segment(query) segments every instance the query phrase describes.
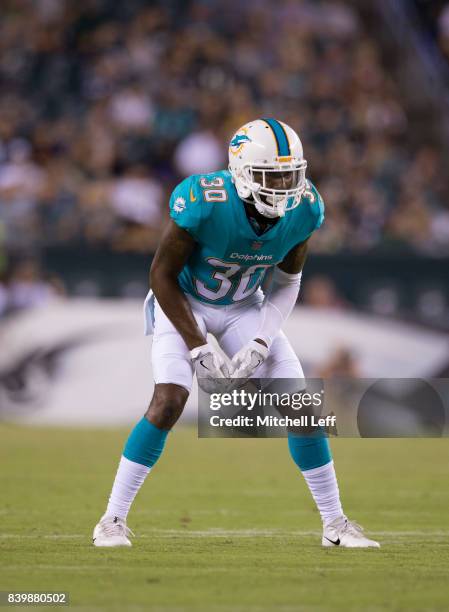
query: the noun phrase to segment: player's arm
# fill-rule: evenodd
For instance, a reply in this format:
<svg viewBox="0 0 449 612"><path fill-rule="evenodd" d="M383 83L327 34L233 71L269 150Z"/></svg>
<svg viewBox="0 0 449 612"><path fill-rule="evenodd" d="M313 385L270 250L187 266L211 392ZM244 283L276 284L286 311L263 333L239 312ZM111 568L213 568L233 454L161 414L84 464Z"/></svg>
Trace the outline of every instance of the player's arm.
<svg viewBox="0 0 449 612"><path fill-rule="evenodd" d="M192 236L185 230L179 227L174 221L170 219L155 254L150 271L150 284L157 300L163 311L173 324L184 340L189 350L206 344L206 340L195 319L188 301L178 282L178 276L194 249L196 243Z"/></svg>
<svg viewBox="0 0 449 612"><path fill-rule="evenodd" d="M269 348L274 338L280 330L283 323L289 316L296 303L299 291L302 272L307 255L307 240L298 244L290 250L282 262L274 268L271 281L271 285L266 294L261 313L261 323L255 340L263 344Z"/></svg>
<svg viewBox="0 0 449 612"><path fill-rule="evenodd" d="M237 378L245 378L251 375L267 357L272 342L279 332L284 321L288 318L296 303L299 290L302 270L306 259L307 251L307 240L292 248L279 265L274 267L271 278L271 285L266 291L261 310L261 321L255 339L243 347L232 359L234 370L233 376Z"/></svg>
<svg viewBox="0 0 449 612"><path fill-rule="evenodd" d="M298 244L290 250L283 260L278 266L281 270L288 274L297 274L302 273L303 268L307 257L308 243L308 239Z"/></svg>

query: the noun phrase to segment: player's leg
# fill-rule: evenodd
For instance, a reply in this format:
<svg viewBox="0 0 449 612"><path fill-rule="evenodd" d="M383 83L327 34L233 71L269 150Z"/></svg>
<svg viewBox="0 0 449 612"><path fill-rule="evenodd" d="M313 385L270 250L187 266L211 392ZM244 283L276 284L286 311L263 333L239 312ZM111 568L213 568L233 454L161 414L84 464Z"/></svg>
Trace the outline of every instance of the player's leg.
<svg viewBox="0 0 449 612"><path fill-rule="evenodd" d="M189 353L184 341L156 303L155 314L155 330L152 349L152 360L155 383L155 389L148 410L132 431L125 445L114 482L105 514L95 528L93 538L95 546L131 546L128 536L130 532L126 525L126 518L133 502L141 486L163 452L168 433L181 415L188 397L192 383L193 372ZM200 326L205 333L204 323L199 314L195 315Z"/></svg>
<svg viewBox="0 0 449 612"><path fill-rule="evenodd" d="M291 457L300 470L305 480L320 513L323 524L322 546L363 547L379 547L378 543L367 538L360 527L355 523L349 521L343 512L335 469L328 438L322 430L303 435L288 431L288 444ZM300 380L304 378L302 368L297 357L284 333L280 332L273 342L270 350L270 354L263 366L265 370L260 376L274 381L284 378Z"/></svg>
<svg viewBox="0 0 449 612"><path fill-rule="evenodd" d="M328 438L324 435L300 435L288 431L288 446L291 457L302 473L319 511L324 525L344 515L343 514L336 475ZM298 381L298 390L303 389L304 374L300 363L285 335L282 331L273 341L268 358L261 368L260 377L272 381L275 386L278 379L289 379L293 381Z"/></svg>
<svg viewBox="0 0 449 612"><path fill-rule="evenodd" d="M121 457L105 514L104 517L110 517L115 520L126 521L131 506L141 486L163 452L168 433L178 419L182 412L189 394L185 388L172 384L156 384L149 408L143 418L135 425L128 438Z"/></svg>
<svg viewBox="0 0 449 612"><path fill-rule="evenodd" d="M323 522L323 545L376 546L376 543L364 537L356 525L348 521L343 512L335 469L328 438L324 435L302 436L288 432L288 445L291 457L300 470L316 504ZM273 342L268 357L264 363L256 372L254 377L275 381L281 379L304 380L303 370L299 361L284 333L280 332ZM250 305L246 308L230 312L229 324L219 341L223 349L230 357L255 336L259 323L258 303Z"/></svg>
<svg viewBox="0 0 449 612"><path fill-rule="evenodd" d="M292 458L301 471L304 477L320 513L323 523L329 522L343 515L336 476L328 439L324 436L311 437L299 436L288 433L288 445ZM260 378L273 380L280 379L289 379L301 381L305 378L299 360L282 331L274 340L266 361L254 375ZM228 329L223 335L220 341L220 346L231 356L255 335L257 323L254 313L247 311L242 313L239 322Z"/></svg>

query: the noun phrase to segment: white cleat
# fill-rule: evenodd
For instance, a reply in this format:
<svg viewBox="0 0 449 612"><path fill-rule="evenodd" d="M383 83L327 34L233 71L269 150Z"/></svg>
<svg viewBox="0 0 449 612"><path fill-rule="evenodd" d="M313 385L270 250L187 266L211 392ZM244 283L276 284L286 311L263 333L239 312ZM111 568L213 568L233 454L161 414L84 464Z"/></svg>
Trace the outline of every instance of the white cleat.
<svg viewBox="0 0 449 612"><path fill-rule="evenodd" d="M370 547L381 548L379 543L366 537L361 526L354 522L349 521L346 517L340 517L326 525L323 529L322 545L326 547L334 547L338 546L352 548L366 548Z"/></svg>
<svg viewBox="0 0 449 612"><path fill-rule="evenodd" d="M128 537L135 534L126 526L126 521L118 517L108 516L103 516L95 527L93 534L93 545L99 547L105 547L132 546L131 542Z"/></svg>

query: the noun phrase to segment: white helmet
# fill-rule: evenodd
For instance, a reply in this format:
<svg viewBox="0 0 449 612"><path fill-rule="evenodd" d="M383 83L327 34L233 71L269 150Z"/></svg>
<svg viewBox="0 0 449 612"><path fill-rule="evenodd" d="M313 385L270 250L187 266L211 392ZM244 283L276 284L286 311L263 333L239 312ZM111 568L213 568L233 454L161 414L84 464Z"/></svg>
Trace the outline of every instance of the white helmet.
<svg viewBox="0 0 449 612"><path fill-rule="evenodd" d="M263 215L271 218L284 216L286 211L291 210L300 204L301 198L306 186L305 172L307 163L303 156L303 148L299 137L294 130L287 125L271 118L255 120L244 125L232 137L229 148L229 169L239 197L245 201L253 203L258 211Z"/></svg>

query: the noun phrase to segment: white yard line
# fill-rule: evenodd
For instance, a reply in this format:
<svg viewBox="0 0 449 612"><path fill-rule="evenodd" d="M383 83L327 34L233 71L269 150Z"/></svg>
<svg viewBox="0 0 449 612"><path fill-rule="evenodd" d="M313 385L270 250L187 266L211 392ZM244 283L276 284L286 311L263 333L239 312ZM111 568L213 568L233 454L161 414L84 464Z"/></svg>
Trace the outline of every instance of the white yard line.
<svg viewBox="0 0 449 612"><path fill-rule="evenodd" d="M315 537L321 535L321 531L298 530L292 531L287 531L274 529L247 529L237 530L213 529L205 530L173 529L154 529L141 534L137 534L137 538L149 538L156 537L169 538L173 537L192 538L200 538L204 537L215 538L240 538L263 537ZM397 531L374 531L370 530L369 533L376 536L393 537L420 537L424 538L437 537L449 537L449 530L419 530ZM89 539L90 533L78 534L20 534L0 533L0 539L47 539L51 540L84 539Z"/></svg>

